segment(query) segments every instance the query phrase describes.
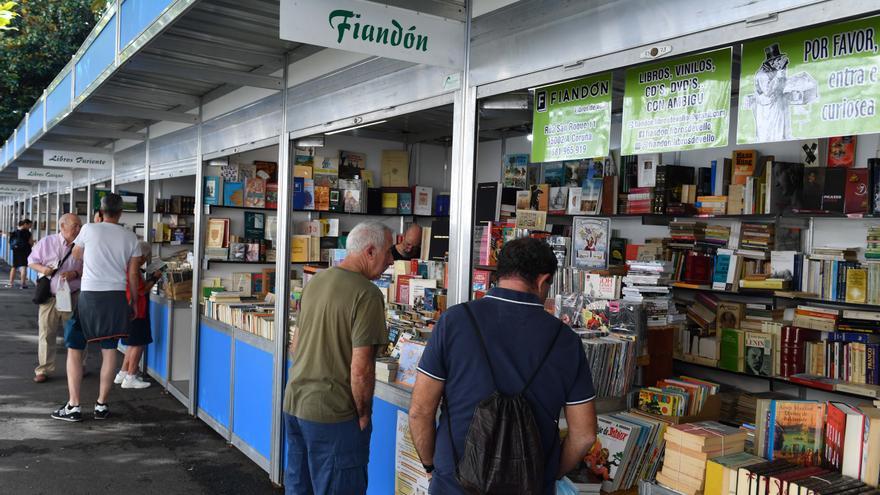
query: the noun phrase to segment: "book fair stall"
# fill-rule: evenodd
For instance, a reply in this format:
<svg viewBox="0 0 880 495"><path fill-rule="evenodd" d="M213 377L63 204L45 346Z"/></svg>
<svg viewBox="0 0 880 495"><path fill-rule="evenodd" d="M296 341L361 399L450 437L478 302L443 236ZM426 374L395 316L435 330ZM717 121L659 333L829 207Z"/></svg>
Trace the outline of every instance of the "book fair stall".
<svg viewBox="0 0 880 495"><path fill-rule="evenodd" d="M545 240L558 256L558 271L544 308L574 328L588 357L597 393L598 441L569 479L578 493L704 494L817 493L874 493L880 474L880 351L880 119L876 117L879 15L872 6L849 0L723 3L709 15L697 0L679 0L675 10L705 14L669 19L668 6L617 0L613 10L582 2L511 1L470 11L464 2L425 2L417 12L400 1L373 12L370 1L342 2L361 13L356 30L322 30L331 7L322 2L248 0L239 16L218 0L126 0L107 12L74 60L61 72L0 152L3 168L17 167L19 182L0 185L0 254L11 261L8 236L20 218L33 218L35 240L57 231L60 215L72 211L89 223L104 194L118 192L127 206L121 223L152 244L155 264L164 274L150 298L153 339L144 359L145 371L187 408L281 484L286 459L282 406L300 297L312 276L343 261L347 232L364 219L389 225L399 242L414 225L420 227L420 245L414 260L396 261L375 283L385 297L389 343L377 361L368 493L421 493L429 482L414 454L406 418L417 364L435 321L453 304L483 297L494 284L498 254L506 242L525 235ZM380 29L389 12L413 31L406 35ZM574 43L588 24L604 43Z"/></svg>

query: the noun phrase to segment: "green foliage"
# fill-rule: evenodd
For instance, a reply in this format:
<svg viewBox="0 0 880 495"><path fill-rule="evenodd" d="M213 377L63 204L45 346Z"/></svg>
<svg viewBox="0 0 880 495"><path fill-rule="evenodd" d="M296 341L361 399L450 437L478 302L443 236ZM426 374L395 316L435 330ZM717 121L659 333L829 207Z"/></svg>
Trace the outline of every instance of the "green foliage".
<svg viewBox="0 0 880 495"><path fill-rule="evenodd" d="M0 141L4 142L10 136L25 114L39 98L44 90L64 67L88 35L106 5L106 0L19 0L16 13L6 27L13 29L2 32L0 36L0 60L3 66L0 75L0 108ZM10 3L2 3L0 9L6 8Z"/></svg>

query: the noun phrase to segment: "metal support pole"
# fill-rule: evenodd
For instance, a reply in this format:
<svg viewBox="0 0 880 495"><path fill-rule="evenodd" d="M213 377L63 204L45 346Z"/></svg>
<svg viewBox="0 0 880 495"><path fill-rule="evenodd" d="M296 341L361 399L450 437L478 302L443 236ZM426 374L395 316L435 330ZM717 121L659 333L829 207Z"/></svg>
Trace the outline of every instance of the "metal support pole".
<svg viewBox="0 0 880 495"><path fill-rule="evenodd" d="M87 185L86 190L87 196L86 200L87 206L86 219L86 223L91 223L93 218L93 193L92 172L89 168L87 178Z"/></svg>
<svg viewBox="0 0 880 495"><path fill-rule="evenodd" d="M461 87L456 93L454 102L453 129L450 212L449 277L449 305L467 301L470 297L470 286L471 244L473 221L475 136L477 131L476 114L476 88L470 86L469 75L471 26L472 12L468 3L465 34L465 64L461 79Z"/></svg>
<svg viewBox="0 0 880 495"><path fill-rule="evenodd" d="M70 186L70 190L68 212L73 214L76 212L75 205L75 178L76 174L73 171Z"/></svg>
<svg viewBox="0 0 880 495"><path fill-rule="evenodd" d="M116 143L115 140L111 146L111 190L112 194L117 192L116 187L116 164L115 151Z"/></svg>
<svg viewBox="0 0 880 495"><path fill-rule="evenodd" d="M193 265L191 331L191 369L189 385L189 415L197 416L198 392L199 343L200 325L200 300L202 271L203 241L205 226L203 215L204 205L203 178L204 174L203 165L203 127L202 123L203 117L203 105L200 100L199 109L199 121L197 125L197 148L196 153L197 159L195 193L196 198L194 207L193 256Z"/></svg>
<svg viewBox="0 0 880 495"><path fill-rule="evenodd" d="M145 162L144 171L145 175L144 182L144 240L148 242L152 242L151 229L152 222L151 222L153 202L152 197L151 177L150 154L150 126L147 124L145 135Z"/></svg>
<svg viewBox="0 0 880 495"><path fill-rule="evenodd" d="M56 226L54 234L60 231L61 202L61 195L62 187L60 182L56 182L55 207L55 214Z"/></svg>
<svg viewBox="0 0 880 495"><path fill-rule="evenodd" d="M291 168L289 164L290 142L288 132L287 108L288 104L289 54L285 54L281 106L281 120L278 150L278 197L277 234L275 239L276 257L276 286L274 290L276 294L274 328L275 352L273 370L270 466L270 480L280 485L284 468L281 464L283 445L281 434L283 417L282 413L283 397L285 388L284 373L287 361L287 341L289 321L290 289L290 252L289 243L292 220L292 191Z"/></svg>
<svg viewBox="0 0 880 495"><path fill-rule="evenodd" d="M38 182L37 187L36 206L35 217L31 217L36 224L35 240L40 238L40 226L41 222L40 213L41 207L40 192L42 188L42 184Z"/></svg>

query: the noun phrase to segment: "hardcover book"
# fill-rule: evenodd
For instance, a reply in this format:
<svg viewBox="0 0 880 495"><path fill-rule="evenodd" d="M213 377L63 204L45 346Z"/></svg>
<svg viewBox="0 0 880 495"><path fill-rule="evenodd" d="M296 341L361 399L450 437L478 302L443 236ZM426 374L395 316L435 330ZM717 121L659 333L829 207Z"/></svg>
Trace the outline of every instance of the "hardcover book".
<svg viewBox="0 0 880 495"><path fill-rule="evenodd" d="M427 216L432 214L432 187L416 186L414 189L414 200L413 213L416 215L422 215Z"/></svg>
<svg viewBox="0 0 880 495"><path fill-rule="evenodd" d="M767 442L768 458L772 460L783 459L802 466L813 466L820 465L825 417L825 410L824 403L812 401L798 401L776 400L771 403L769 415Z"/></svg>
<svg viewBox="0 0 880 495"><path fill-rule="evenodd" d="M847 170L842 168L827 168L825 171L824 184L822 198L822 210L833 213L844 213L844 199L846 186Z"/></svg>
<svg viewBox="0 0 880 495"><path fill-rule="evenodd" d="M544 164L543 177L543 181L551 187L561 187L566 186L565 173L565 167L562 162L551 162Z"/></svg>
<svg viewBox="0 0 880 495"><path fill-rule="evenodd" d="M244 207L265 208L265 200L266 180L259 178L251 178L245 180L245 188Z"/></svg>
<svg viewBox="0 0 880 495"><path fill-rule="evenodd" d="M412 193L408 192L399 192L398 195L398 199L397 212L402 215L413 215L413 210Z"/></svg>
<svg viewBox="0 0 880 495"><path fill-rule="evenodd" d="M244 235L245 239L255 239L260 240L264 239L265 233L265 216L263 213L246 211L244 214Z"/></svg>
<svg viewBox="0 0 880 495"><path fill-rule="evenodd" d="M278 186L277 182L269 182L266 184L265 203L265 207L269 209L277 209L278 190Z"/></svg>
<svg viewBox="0 0 880 495"><path fill-rule="evenodd" d="M381 157L381 170L382 178L381 187L409 187L409 153L405 150L383 150Z"/></svg>
<svg viewBox="0 0 880 495"><path fill-rule="evenodd" d="M265 161L255 161L254 165L256 169L256 177L264 179L267 183L272 182L277 182L277 163Z"/></svg>
<svg viewBox="0 0 880 495"><path fill-rule="evenodd" d="M364 169L366 169L366 154L357 152L341 150L339 153L339 179L346 179L363 178L362 174Z"/></svg>
<svg viewBox="0 0 880 495"><path fill-rule="evenodd" d="M219 205L222 197L222 188L220 176L206 176L204 179L204 204L209 205Z"/></svg>
<svg viewBox="0 0 880 495"><path fill-rule="evenodd" d="M827 167L833 167L850 168L854 166L856 153L856 136L840 136L828 138L828 148Z"/></svg>
<svg viewBox="0 0 880 495"><path fill-rule="evenodd" d="M504 156L502 170L502 181L503 187L511 187L525 190L528 186L527 181L527 167L529 160L528 154L510 154Z"/></svg>
<svg viewBox="0 0 880 495"><path fill-rule="evenodd" d="M608 255L610 239L610 219L603 218L578 217L574 219L572 230L573 246L572 266L583 269L607 269Z"/></svg>
<svg viewBox="0 0 880 495"><path fill-rule="evenodd" d="M745 185L747 178L754 175L758 159L758 155L756 150L734 150L732 155L733 165L733 172L731 184L738 185Z"/></svg>
<svg viewBox="0 0 880 495"><path fill-rule="evenodd" d="M244 206L244 190L242 182L225 182L223 189L223 195L224 199L223 204L227 206Z"/></svg>
<svg viewBox="0 0 880 495"><path fill-rule="evenodd" d="M851 214L867 213L869 208L870 198L868 184L868 168L853 169L847 170L844 197L844 213Z"/></svg>

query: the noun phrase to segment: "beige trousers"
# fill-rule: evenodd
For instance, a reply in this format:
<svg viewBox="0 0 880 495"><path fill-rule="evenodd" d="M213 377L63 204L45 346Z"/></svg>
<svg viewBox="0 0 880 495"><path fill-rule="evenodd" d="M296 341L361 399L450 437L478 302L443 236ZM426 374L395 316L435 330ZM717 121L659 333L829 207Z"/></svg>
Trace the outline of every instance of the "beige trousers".
<svg viewBox="0 0 880 495"><path fill-rule="evenodd" d="M38 327L39 327L38 346L38 361L39 365L35 368L35 375L51 375L56 369L55 363L56 359L57 344L56 340L59 332L63 333L63 327L65 323L71 316L73 312L65 312L57 311L55 305L55 299L53 296L49 301L39 306ZM78 293L73 293L72 297L73 308L76 306Z"/></svg>

